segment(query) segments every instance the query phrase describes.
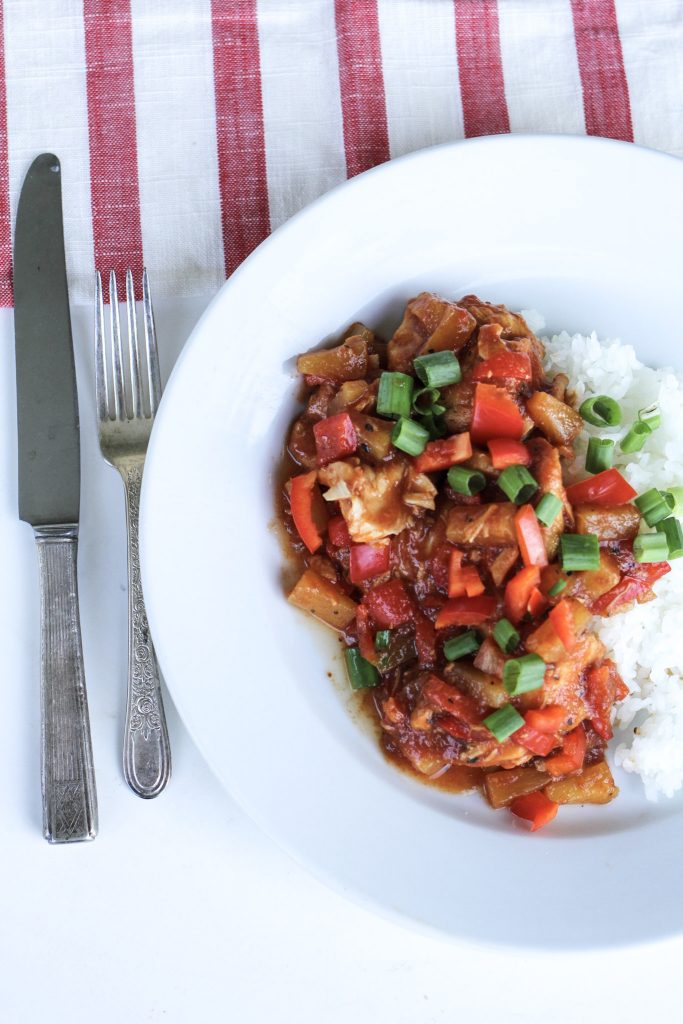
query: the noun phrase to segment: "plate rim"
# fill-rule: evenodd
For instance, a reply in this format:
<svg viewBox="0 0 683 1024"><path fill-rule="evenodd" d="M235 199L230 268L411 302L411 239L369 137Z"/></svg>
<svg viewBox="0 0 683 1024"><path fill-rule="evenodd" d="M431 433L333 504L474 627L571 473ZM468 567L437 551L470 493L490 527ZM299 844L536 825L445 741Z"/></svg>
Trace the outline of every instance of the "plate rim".
<svg viewBox="0 0 683 1024"><path fill-rule="evenodd" d="M683 160L676 156L645 146L602 137L556 133L508 133L447 142L413 151L370 169L337 185L305 206L266 237L221 286L198 320L177 359L165 389L159 413L159 422L163 424L164 410L169 408L186 362L192 355L204 332L205 324L224 300L224 296L261 255L302 220L314 218L318 209L333 202L337 194L349 192L370 176L385 175L395 166L428 159L441 152L457 150L465 146L469 149L502 146L507 148L544 141L585 150L606 149L639 154L675 165L683 172ZM186 701L171 683L168 689L185 727L218 782L239 807L263 832L319 882L363 908L401 926L440 940L446 939L453 944L473 946L489 950L533 950L548 956L578 949L575 944L563 946L556 943L549 951L545 946L527 940L517 943L494 939L488 940L456 930L449 930L421 919L405 911L392 908L366 891L344 883L332 870L306 854L268 824L267 818L225 779L224 775L195 729L192 717L184 713ZM630 937L584 944L583 950L606 950L650 945L679 934L683 928L683 915L679 925L645 938ZM150 474L146 474L143 482L140 519L143 581L145 577L145 542ZM152 432L148 454L154 462L159 435L157 430Z"/></svg>

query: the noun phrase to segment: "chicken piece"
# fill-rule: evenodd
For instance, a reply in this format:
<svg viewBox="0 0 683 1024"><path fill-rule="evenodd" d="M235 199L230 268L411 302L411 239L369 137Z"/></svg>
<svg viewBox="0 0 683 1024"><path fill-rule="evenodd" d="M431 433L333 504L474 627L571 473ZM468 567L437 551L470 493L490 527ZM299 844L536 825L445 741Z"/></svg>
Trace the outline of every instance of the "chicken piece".
<svg viewBox="0 0 683 1024"><path fill-rule="evenodd" d="M463 347L472 335L476 326L474 318L462 307L424 291L407 304L403 320L387 347L388 366L391 371L411 372L413 358L420 354L448 349L457 351Z"/></svg>
<svg viewBox="0 0 683 1024"><path fill-rule="evenodd" d="M308 379L321 383L328 381L340 383L344 381L364 379L368 371L368 346L366 340L358 336L354 336L335 348L312 351L300 355L297 360L297 371Z"/></svg>
<svg viewBox="0 0 683 1024"><path fill-rule="evenodd" d="M357 380L344 382L329 403L327 415L334 415L340 412L347 411L365 412L375 404L377 388L376 384L370 384L366 381Z"/></svg>
<svg viewBox="0 0 683 1024"><path fill-rule="evenodd" d="M571 652L561 661L553 665L549 665L545 673L543 686L540 690L530 691L520 696L517 701L521 711L533 708L560 705L567 709L567 721L559 731L561 735L571 730L588 717L590 713L583 696L583 673L587 667L605 656L606 648L596 635L589 632L580 637Z"/></svg>
<svg viewBox="0 0 683 1024"><path fill-rule="evenodd" d="M362 465L357 458L336 461L318 471L318 480L331 489L326 496L329 500L338 500L352 540L356 543L375 543L412 525L424 509L433 510L437 490L427 475L416 472L407 460L399 459L378 468Z"/></svg>
<svg viewBox="0 0 683 1024"><path fill-rule="evenodd" d="M451 543L465 546L486 547L495 547L516 546L517 541L514 522L517 506L510 502L499 502L490 504L463 506L457 506L450 509L447 524L447 538Z"/></svg>
<svg viewBox="0 0 683 1024"><path fill-rule="evenodd" d="M495 305L484 301L473 295L468 295L459 300L458 305L466 309L474 318L478 326L497 324L501 326L504 336L508 338L534 337L523 317L510 311L503 305Z"/></svg>
<svg viewBox="0 0 683 1024"><path fill-rule="evenodd" d="M511 571L519 556L519 551L517 546L503 547L490 564L489 570L496 586L501 586L509 572Z"/></svg>
<svg viewBox="0 0 683 1024"><path fill-rule="evenodd" d="M559 564L555 563L543 568L541 578L542 589L545 594L560 580L565 581L565 586L561 593L562 598L573 597L581 601L589 607L595 600L608 592L619 583L621 576L619 565L613 554L603 547L600 552L600 565L598 569L575 572L570 575L563 572Z"/></svg>
<svg viewBox="0 0 683 1024"><path fill-rule="evenodd" d="M539 493L552 493L562 502L563 508L549 527L542 526L541 528L549 560L552 561L556 554L559 544L559 539L565 528L573 526L574 520L572 508L568 501L562 477L562 469L558 450L542 438L533 438L526 444L532 459L531 472L539 485Z"/></svg>
<svg viewBox="0 0 683 1024"><path fill-rule="evenodd" d="M330 415L330 406L335 394L335 387L331 382L326 382L317 388L309 395L305 411L302 415L302 419L308 423L313 423L318 422Z"/></svg>
<svg viewBox="0 0 683 1024"><path fill-rule="evenodd" d="M440 734L444 733L460 742L448 752L449 763L483 767L495 767L510 768L528 762L534 754L511 739L499 743L483 723L482 702L432 675L426 675L421 694L410 719L421 730L430 732L436 743ZM471 668L469 678L481 680L483 674ZM493 689L501 687L497 680L492 680Z"/></svg>
<svg viewBox="0 0 683 1024"><path fill-rule="evenodd" d="M583 503L575 506L576 532L580 534L596 534L600 541L631 540L637 535L640 527L641 515L636 506L632 504L626 504L610 506L587 503Z"/></svg>
<svg viewBox="0 0 683 1024"><path fill-rule="evenodd" d="M581 432L583 428L583 419L576 411L564 402L557 399L547 392L537 391L526 402L527 411L534 423L555 446L568 446Z"/></svg>
<svg viewBox="0 0 683 1024"><path fill-rule="evenodd" d="M472 421L475 389L474 383L470 380L464 380L456 384L450 385L441 390L441 400L446 409L444 416L444 423L450 433L459 433L469 429Z"/></svg>
<svg viewBox="0 0 683 1024"><path fill-rule="evenodd" d="M481 651L485 650L484 660L489 655L491 661L483 661L481 667L476 667L466 661L458 661L450 663L443 670L444 677L447 681L472 697L479 703L488 708L498 708L509 702L510 698L501 681L502 675L502 667L499 675L482 666L485 664L493 666L493 659L500 655L501 665L507 660L491 638L487 638L478 653L477 658L481 655ZM497 652L491 649L496 646Z"/></svg>

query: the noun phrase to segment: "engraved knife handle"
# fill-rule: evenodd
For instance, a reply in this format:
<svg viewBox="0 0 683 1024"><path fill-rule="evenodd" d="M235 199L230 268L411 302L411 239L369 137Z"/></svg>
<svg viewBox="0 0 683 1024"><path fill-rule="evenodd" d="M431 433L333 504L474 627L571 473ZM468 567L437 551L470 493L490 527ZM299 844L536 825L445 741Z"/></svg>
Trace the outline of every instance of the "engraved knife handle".
<svg viewBox="0 0 683 1024"><path fill-rule="evenodd" d="M148 624L141 582L138 529L140 495L144 458L120 468L125 488L128 540L129 644L127 703L123 758L124 775L128 784L135 793L144 798L153 798L162 792L169 780L171 772L171 754L160 684L160 673Z"/></svg>
<svg viewBox="0 0 683 1024"><path fill-rule="evenodd" d="M41 589L41 709L43 824L44 837L52 844L94 839L97 833L97 802L80 629L77 581L77 558L78 526L74 525L41 527L34 530L39 558Z"/></svg>

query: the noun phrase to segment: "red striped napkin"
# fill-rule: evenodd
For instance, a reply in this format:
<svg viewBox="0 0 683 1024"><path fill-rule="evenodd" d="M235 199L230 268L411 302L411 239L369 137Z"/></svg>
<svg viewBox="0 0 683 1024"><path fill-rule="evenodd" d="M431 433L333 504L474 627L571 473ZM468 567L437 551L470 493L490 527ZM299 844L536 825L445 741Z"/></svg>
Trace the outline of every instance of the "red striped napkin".
<svg viewBox="0 0 683 1024"><path fill-rule="evenodd" d="M212 292L271 230L336 183L394 156L441 141L508 131L589 133L634 141L683 156L683 0L4 0L0 0L4 45L0 58L0 304L11 305L11 228L20 185L31 158L41 150L54 150L63 162L66 237L73 298L90 300L94 268L149 268L156 295Z"/></svg>

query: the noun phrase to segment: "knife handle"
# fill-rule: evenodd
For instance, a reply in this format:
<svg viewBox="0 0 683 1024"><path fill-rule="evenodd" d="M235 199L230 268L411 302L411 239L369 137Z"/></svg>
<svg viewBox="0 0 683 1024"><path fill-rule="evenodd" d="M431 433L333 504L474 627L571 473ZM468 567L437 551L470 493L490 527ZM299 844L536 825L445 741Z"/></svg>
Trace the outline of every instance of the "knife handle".
<svg viewBox="0 0 683 1024"><path fill-rule="evenodd" d="M41 595L41 709L43 825L44 836L52 844L94 839L97 833L97 803L80 628L77 580L78 525L40 527L35 529L40 569Z"/></svg>
<svg viewBox="0 0 683 1024"><path fill-rule="evenodd" d="M148 799L158 796L166 786L171 776L171 752L161 689L160 672L147 618L141 580L139 544L139 507L144 462L144 458L128 464L120 469L125 491L128 544L128 582L129 604L128 642L129 654L126 719L124 736L123 763L124 776L131 789L140 797Z"/></svg>

